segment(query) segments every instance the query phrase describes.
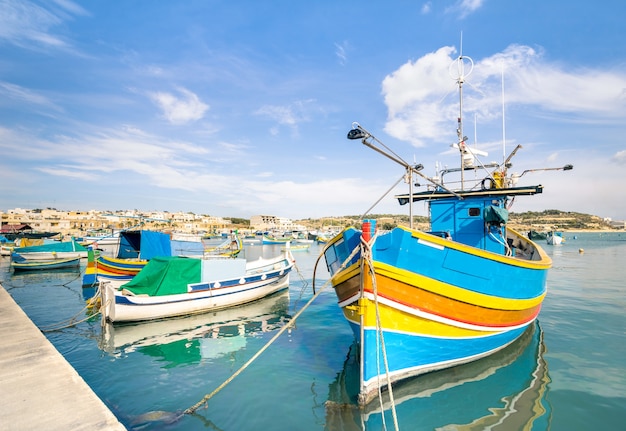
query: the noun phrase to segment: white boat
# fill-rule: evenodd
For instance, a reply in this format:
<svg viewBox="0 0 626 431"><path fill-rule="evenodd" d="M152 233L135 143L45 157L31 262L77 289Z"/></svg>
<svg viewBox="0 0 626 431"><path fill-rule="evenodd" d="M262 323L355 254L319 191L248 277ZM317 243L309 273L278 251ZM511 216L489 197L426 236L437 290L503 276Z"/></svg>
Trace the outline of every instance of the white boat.
<svg viewBox="0 0 626 431"><path fill-rule="evenodd" d="M22 259L38 261L77 258L87 258L88 250L75 240L65 242L56 241L41 245L35 246L14 248L11 252L19 254Z"/></svg>
<svg viewBox="0 0 626 431"><path fill-rule="evenodd" d="M231 307L251 302L287 288L289 284L289 274L295 262L290 250L271 259L262 258L249 262L243 259L204 259L174 256L170 257L154 257L130 282L117 286L114 282L108 281L99 282L103 317L108 322L140 321L199 313Z"/></svg>
<svg viewBox="0 0 626 431"><path fill-rule="evenodd" d="M564 240L562 233L563 232L553 231L549 231L546 237L546 241L548 245L561 245Z"/></svg>
<svg viewBox="0 0 626 431"><path fill-rule="evenodd" d="M117 232L111 235L100 235L86 236L81 239L81 244L86 247L90 247L101 252L102 256L103 255L114 257L118 254L120 243L120 232Z"/></svg>

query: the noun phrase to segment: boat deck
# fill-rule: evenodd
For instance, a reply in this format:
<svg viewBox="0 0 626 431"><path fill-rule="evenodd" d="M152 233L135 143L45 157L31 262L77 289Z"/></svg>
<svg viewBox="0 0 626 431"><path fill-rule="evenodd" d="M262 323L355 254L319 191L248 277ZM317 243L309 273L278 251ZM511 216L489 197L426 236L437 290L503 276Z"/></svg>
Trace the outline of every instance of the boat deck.
<svg viewBox="0 0 626 431"><path fill-rule="evenodd" d="M0 338L2 342L0 350L0 416L3 430L30 430L39 429L64 431L69 430L122 430L126 429L64 358L38 329L0 284Z"/></svg>

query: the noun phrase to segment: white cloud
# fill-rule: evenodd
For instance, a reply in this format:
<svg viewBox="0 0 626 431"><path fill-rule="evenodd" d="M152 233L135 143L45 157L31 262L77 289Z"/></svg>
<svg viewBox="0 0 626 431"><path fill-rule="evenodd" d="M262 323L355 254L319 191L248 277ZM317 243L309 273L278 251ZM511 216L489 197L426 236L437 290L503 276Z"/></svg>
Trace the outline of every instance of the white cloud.
<svg viewBox="0 0 626 431"><path fill-rule="evenodd" d="M464 18L477 10L484 4L484 0L460 0L451 7L447 8L446 12L451 13L458 13L460 18Z"/></svg>
<svg viewBox="0 0 626 431"><path fill-rule="evenodd" d="M620 165L626 165L626 150L622 150L613 155L612 160L613 161Z"/></svg>
<svg viewBox="0 0 626 431"><path fill-rule="evenodd" d="M340 44L336 43L335 44L335 54L337 57L341 65L345 65L347 62L347 54L348 46L349 46L347 41L345 41Z"/></svg>
<svg viewBox="0 0 626 431"><path fill-rule="evenodd" d="M466 77L464 87L464 116L466 120L475 114L482 120L500 119L502 112L502 79L504 75L506 106L532 106L535 116L563 116L565 120L579 119L589 122L621 122L626 108L626 98L623 90L626 86L626 76L623 72L604 69L565 69L562 65L546 62L541 52L526 46L512 45L501 53L476 61L472 72ZM454 47L443 47L416 60L404 64L385 78L382 85L384 98L388 109L388 117L385 129L392 136L410 142L416 146L422 146L432 139L437 138L456 139L450 129L450 119L458 116L458 89L453 78L457 67L451 67L456 59ZM466 63L465 74L469 73L470 65Z"/></svg>
<svg viewBox="0 0 626 431"><path fill-rule="evenodd" d="M65 0L55 0L55 4L61 8L51 5L47 8L26 0L0 0L0 38L18 46L33 49L53 48L62 49L71 49L70 43L62 36L54 33L54 29L63 25L65 20L71 19L72 15L86 15L85 10L75 3Z"/></svg>
<svg viewBox="0 0 626 431"><path fill-rule="evenodd" d="M177 89L181 97L165 92L155 92L148 94L162 111L164 117L171 123L177 125L185 124L203 118L205 112L209 109L209 105L202 102L196 94L184 88L180 87Z"/></svg>
<svg viewBox="0 0 626 431"><path fill-rule="evenodd" d="M297 101L289 105L265 105L258 109L254 114L272 119L280 125L287 125L292 129L293 133L297 133L299 124L310 121L308 110L308 106L314 101L310 99L309 100ZM270 133L275 136L279 134L279 129L275 126L271 126Z"/></svg>
<svg viewBox="0 0 626 431"><path fill-rule="evenodd" d="M0 81L0 94L4 95L4 98L8 98L17 103L23 103L47 107L58 111L63 110L48 99L48 98L38 93L26 88L10 83Z"/></svg>

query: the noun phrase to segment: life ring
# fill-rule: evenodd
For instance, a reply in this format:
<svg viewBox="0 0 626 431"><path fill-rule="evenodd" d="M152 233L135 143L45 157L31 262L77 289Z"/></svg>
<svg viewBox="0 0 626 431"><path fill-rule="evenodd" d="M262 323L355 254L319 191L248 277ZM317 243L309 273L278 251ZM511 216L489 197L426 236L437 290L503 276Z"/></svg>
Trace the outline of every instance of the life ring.
<svg viewBox="0 0 626 431"><path fill-rule="evenodd" d="M483 190L487 190L494 189L495 187L495 183L494 179L490 177L487 177L483 179L481 183L481 189Z"/></svg>

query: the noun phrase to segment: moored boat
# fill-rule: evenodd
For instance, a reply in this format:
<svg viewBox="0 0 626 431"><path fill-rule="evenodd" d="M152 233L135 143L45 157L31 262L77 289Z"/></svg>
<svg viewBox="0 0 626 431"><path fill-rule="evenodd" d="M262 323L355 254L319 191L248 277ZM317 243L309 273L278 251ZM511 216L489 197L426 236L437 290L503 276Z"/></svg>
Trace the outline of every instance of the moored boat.
<svg viewBox="0 0 626 431"><path fill-rule="evenodd" d="M287 243L288 242L293 241L293 238L282 238L272 237L264 235L262 238L262 244L265 245L283 245Z"/></svg>
<svg viewBox="0 0 626 431"><path fill-rule="evenodd" d="M295 244L293 245L289 244L282 247L281 246L281 251L285 251L289 249L289 250L293 252L304 251L309 251L310 247L310 244Z"/></svg>
<svg viewBox="0 0 626 431"><path fill-rule="evenodd" d="M562 232L556 231L549 231L545 239L548 245L560 245L564 242L564 238Z"/></svg>
<svg viewBox="0 0 626 431"><path fill-rule="evenodd" d="M552 414L548 397L550 379L548 365L544 359L545 349L542 330L538 323L534 323L513 343L500 351L483 359L459 366L452 370L443 370L416 377L399 383L393 390L393 400L388 393L383 393L381 403L378 399L359 409L352 382L358 380L359 363L355 353L359 346L351 346L342 369L329 387L329 395L326 404L326 419L327 429L345 430L358 429L385 429L381 424L384 415L389 416L391 409L396 412L400 429L441 430L514 430L549 429Z"/></svg>
<svg viewBox="0 0 626 431"><path fill-rule="evenodd" d="M474 361L495 353L515 341L538 316L546 291L546 281L551 259L537 244L507 226L508 210L516 197L543 193L542 185L518 187L519 175L509 175L510 162L520 145L501 163L476 162L478 151L469 147L462 132L461 113L457 130L460 167L441 170L432 179L421 173L423 166L407 163L356 122L347 136L358 141L404 167L410 193L396 196L400 204L428 203L431 229L423 232L412 228L412 208L409 227L399 226L388 232L376 231L376 220L364 220L361 229L347 228L329 241L322 252L341 308L354 333L360 349L359 404L366 404L378 395L379 391L410 377ZM413 192L415 176L427 181L426 191ZM460 75L457 81L462 101L462 85L464 76ZM470 181L464 174L468 169L476 173ZM546 168L540 170L570 170L572 165L561 168ZM461 56L457 61L462 62L469 58ZM453 180L443 180L451 173Z"/></svg>
<svg viewBox="0 0 626 431"><path fill-rule="evenodd" d="M88 250L75 240L65 242L55 241L41 245L25 247L18 247L13 249L12 252L20 255L23 259L40 261L45 260L51 260L73 258L87 258Z"/></svg>
<svg viewBox="0 0 626 431"><path fill-rule="evenodd" d="M103 255L95 256L94 250L88 252L88 261L82 281L83 287L91 287L97 285L99 281L111 280L117 283L122 283L130 281L147 263L149 259L155 256L171 256L172 252L171 240L169 234L145 230L129 231L120 231L118 248L116 257Z"/></svg>
<svg viewBox="0 0 626 431"><path fill-rule="evenodd" d="M11 268L15 271L36 271L49 270L73 268L80 268L81 257L39 261L23 259L19 254L13 254L12 257Z"/></svg>
<svg viewBox="0 0 626 431"><path fill-rule="evenodd" d="M144 269L129 282L119 286L110 281L100 283L102 317L109 322L137 321L157 319L211 311L247 303L259 299L288 288L290 271L295 263L290 251L270 259L260 258L254 261L247 261L243 259L207 259L183 257L156 257L150 260Z"/></svg>

